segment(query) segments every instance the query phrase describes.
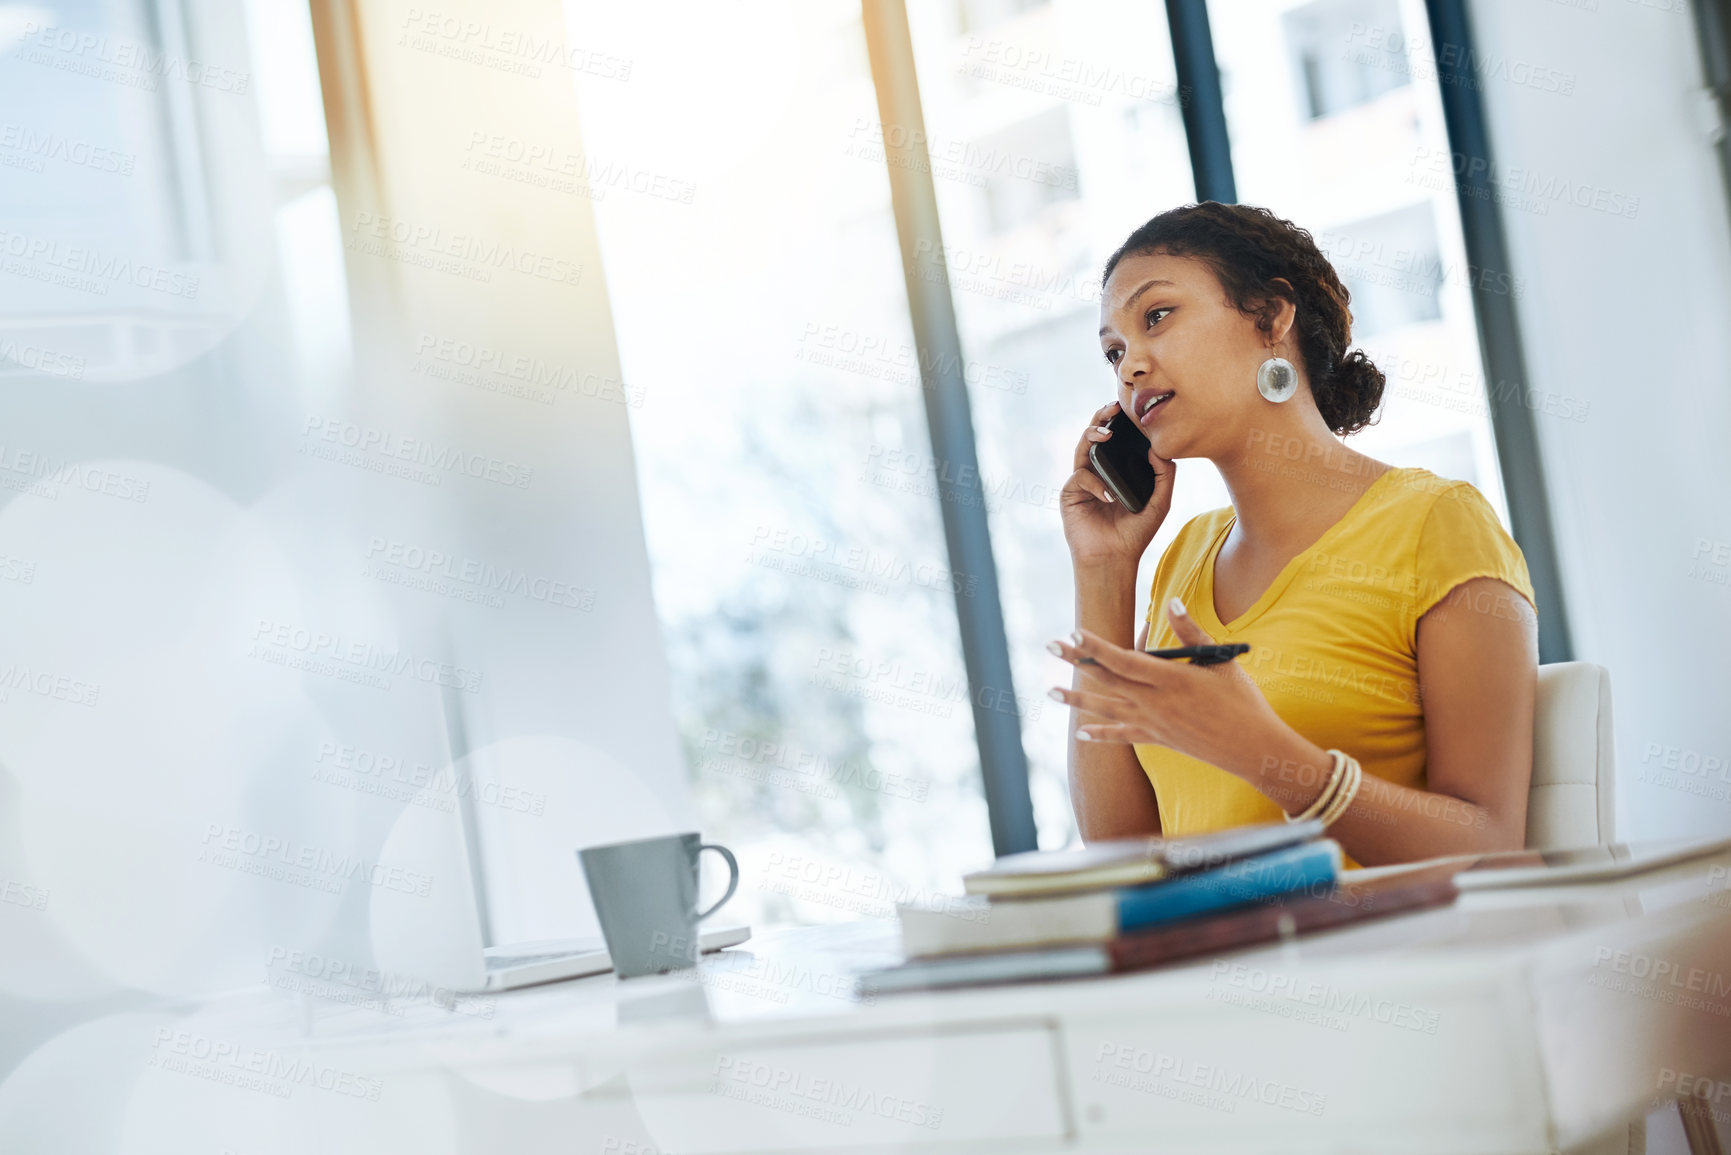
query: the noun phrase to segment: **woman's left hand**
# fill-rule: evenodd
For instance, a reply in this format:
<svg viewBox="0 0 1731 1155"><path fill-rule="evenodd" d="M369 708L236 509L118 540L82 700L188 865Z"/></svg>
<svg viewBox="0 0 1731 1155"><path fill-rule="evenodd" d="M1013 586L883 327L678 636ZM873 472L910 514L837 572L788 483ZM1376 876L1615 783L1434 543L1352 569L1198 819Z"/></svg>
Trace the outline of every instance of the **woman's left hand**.
<svg viewBox="0 0 1731 1155"><path fill-rule="evenodd" d="M1083 711L1078 737L1087 740L1159 744L1244 777L1254 775L1270 753L1283 748L1296 733L1277 715L1248 673L1234 661L1205 666L1155 657L1111 643L1084 629L1081 644L1054 643L1057 654L1076 666L1078 657L1094 658L1100 665L1079 664L1083 689L1054 688L1051 696ZM1173 630L1184 645L1212 645L1212 640L1188 615L1175 598L1167 608Z"/></svg>

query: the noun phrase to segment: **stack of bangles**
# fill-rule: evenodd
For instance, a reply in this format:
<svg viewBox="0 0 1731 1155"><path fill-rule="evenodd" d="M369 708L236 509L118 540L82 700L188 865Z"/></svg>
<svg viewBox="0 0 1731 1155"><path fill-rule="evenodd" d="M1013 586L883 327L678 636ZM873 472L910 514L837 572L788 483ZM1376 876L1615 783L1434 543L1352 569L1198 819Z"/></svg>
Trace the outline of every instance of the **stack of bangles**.
<svg viewBox="0 0 1731 1155"><path fill-rule="evenodd" d="M1363 772L1358 760L1336 749L1329 749L1328 753L1332 760L1332 771L1319 797L1299 814L1285 816L1288 823L1320 818L1325 829L1338 819L1351 804L1362 782Z"/></svg>

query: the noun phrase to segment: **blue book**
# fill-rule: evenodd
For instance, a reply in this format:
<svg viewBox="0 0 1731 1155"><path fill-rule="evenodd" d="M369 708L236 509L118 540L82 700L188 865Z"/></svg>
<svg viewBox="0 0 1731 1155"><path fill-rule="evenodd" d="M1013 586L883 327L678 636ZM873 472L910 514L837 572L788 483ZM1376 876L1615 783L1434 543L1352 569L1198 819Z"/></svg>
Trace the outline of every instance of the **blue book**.
<svg viewBox="0 0 1731 1155"><path fill-rule="evenodd" d="M1319 839L1145 885L1040 898L991 900L975 896L899 906L904 954L911 958L959 953L1025 949L1063 944L1108 942L1122 934L1313 888L1326 891L1340 874L1342 855L1338 844L1330 839Z"/></svg>

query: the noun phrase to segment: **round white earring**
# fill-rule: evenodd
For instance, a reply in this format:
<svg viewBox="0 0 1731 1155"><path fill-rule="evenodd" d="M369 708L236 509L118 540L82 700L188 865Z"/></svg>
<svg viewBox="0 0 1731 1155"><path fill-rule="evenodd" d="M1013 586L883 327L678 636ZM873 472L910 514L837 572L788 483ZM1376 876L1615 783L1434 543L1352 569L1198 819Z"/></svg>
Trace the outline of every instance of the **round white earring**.
<svg viewBox="0 0 1731 1155"><path fill-rule="evenodd" d="M1297 386L1297 376L1294 366L1283 357L1271 356L1260 365L1257 374L1257 388L1261 395L1269 401L1277 403L1287 401L1295 394Z"/></svg>

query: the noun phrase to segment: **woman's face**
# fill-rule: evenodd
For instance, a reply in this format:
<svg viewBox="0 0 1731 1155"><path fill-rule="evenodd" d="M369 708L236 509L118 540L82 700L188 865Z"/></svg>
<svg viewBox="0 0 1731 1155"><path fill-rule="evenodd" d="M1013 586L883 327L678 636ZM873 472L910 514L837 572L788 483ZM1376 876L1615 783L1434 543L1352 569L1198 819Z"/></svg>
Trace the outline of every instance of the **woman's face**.
<svg viewBox="0 0 1731 1155"><path fill-rule="evenodd" d="M1271 416L1256 386L1256 370L1270 354L1270 337L1257 330L1255 320L1232 305L1210 267L1194 258L1157 253L1124 257L1103 287L1100 346L1116 377L1119 403L1149 438L1156 452L1164 458L1214 457L1243 451L1251 426ZM1272 331L1284 334L1289 326L1290 304L1284 304Z"/></svg>

